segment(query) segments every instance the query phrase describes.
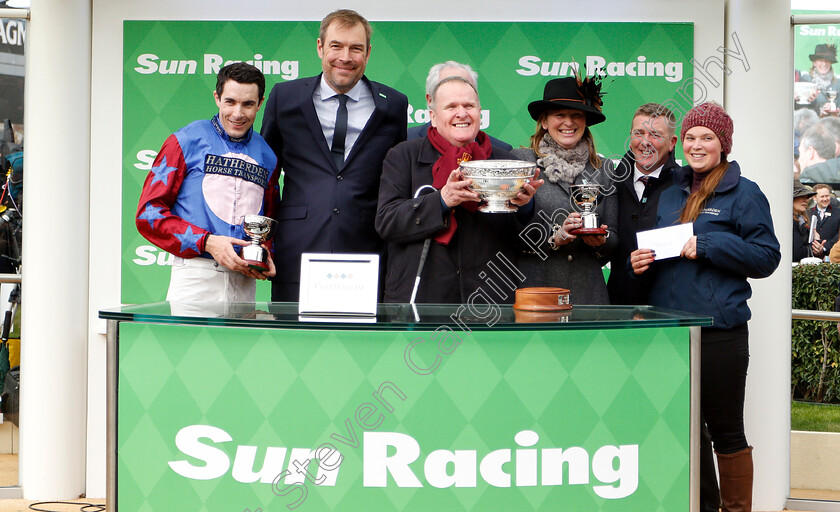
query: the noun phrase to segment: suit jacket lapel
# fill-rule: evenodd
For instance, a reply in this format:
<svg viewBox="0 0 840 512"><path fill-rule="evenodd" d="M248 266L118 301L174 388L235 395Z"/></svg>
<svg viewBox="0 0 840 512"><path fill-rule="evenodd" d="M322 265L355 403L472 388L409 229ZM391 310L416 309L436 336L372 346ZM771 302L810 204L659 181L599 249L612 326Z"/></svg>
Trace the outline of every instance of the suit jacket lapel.
<svg viewBox="0 0 840 512"><path fill-rule="evenodd" d="M624 186L630 193L632 198L638 203L639 201L635 189L634 172L635 174L635 159L629 150L622 158L616 168L616 172L621 172L623 175L623 170L625 167L629 167L629 172L618 182L617 186Z"/></svg>
<svg viewBox="0 0 840 512"><path fill-rule="evenodd" d="M623 185L628 189L630 193L632 198L639 204L639 200L635 189L634 172L634 168L628 177L623 181Z"/></svg>
<svg viewBox="0 0 840 512"><path fill-rule="evenodd" d="M811 219L811 218L816 217L816 223L815 221L816 229L819 230L823 222L823 219L821 219L819 214L818 207L815 206L814 208L810 210L809 219L809 223Z"/></svg>
<svg viewBox="0 0 840 512"><path fill-rule="evenodd" d="M375 106L374 110L354 144L345 162L344 169L348 166L376 130L384 117L388 100L384 95L380 96L380 90L377 84L370 82L365 75L361 79L369 86Z"/></svg>
<svg viewBox="0 0 840 512"><path fill-rule="evenodd" d="M313 103L313 96L315 89L320 84L321 74L312 78L312 83L307 84L300 89L299 104L305 120L312 133L314 140L319 141L318 147L322 152L324 158L331 163L333 162L330 149L324 136L322 127Z"/></svg>

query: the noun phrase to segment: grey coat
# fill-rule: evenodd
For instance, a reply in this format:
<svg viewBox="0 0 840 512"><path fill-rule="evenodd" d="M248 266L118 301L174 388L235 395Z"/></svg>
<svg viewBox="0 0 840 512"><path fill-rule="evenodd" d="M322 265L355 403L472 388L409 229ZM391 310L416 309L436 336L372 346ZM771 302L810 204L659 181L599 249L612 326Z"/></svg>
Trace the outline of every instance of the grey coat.
<svg viewBox="0 0 840 512"><path fill-rule="evenodd" d="M618 203L614 185L614 165L609 159L602 159L602 167L596 170L590 163L576 180L576 184L582 183L585 177L604 186L595 211L600 217L602 224L607 224L609 234L606 242L598 248L586 245L580 237L571 243L552 249L548 238L538 249L525 242L518 258L517 267L527 277L523 286L558 286L570 290L571 304L610 304L602 268L618 245L617 225L618 213ZM541 223L550 231L551 223L561 224L573 208L570 193L569 184L564 182L552 183L546 179L544 184L535 194L536 208L534 222ZM531 148L519 148L512 151L513 155L522 160L536 162L537 157ZM548 254L544 260L539 253Z"/></svg>

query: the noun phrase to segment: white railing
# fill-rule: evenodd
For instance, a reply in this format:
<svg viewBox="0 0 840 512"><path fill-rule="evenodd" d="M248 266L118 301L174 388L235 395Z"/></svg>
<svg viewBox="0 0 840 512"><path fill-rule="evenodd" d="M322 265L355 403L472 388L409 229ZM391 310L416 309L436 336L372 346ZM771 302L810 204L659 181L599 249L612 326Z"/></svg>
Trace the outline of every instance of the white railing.
<svg viewBox="0 0 840 512"><path fill-rule="evenodd" d="M23 19L30 20L30 9L0 8L0 18L9 19Z"/></svg>
<svg viewBox="0 0 840 512"><path fill-rule="evenodd" d="M840 321L840 312L832 312L822 311L806 310L794 309L792 312L792 318L798 320L819 320Z"/></svg>

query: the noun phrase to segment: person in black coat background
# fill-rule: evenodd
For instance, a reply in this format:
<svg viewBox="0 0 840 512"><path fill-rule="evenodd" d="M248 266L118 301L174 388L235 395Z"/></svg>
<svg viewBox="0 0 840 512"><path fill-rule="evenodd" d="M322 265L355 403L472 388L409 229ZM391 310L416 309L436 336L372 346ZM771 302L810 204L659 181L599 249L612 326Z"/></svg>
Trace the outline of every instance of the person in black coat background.
<svg viewBox="0 0 840 512"><path fill-rule="evenodd" d="M673 152L678 139L675 133L676 120L673 113L665 107L656 103L646 103L638 108L634 114L631 127L630 149L622 159L616 170L616 185L619 206L618 221L618 235L619 243L610 260L611 270L607 285L610 303L614 305L644 305L649 303L647 290L625 270L630 253L637 249L636 233L654 228L656 222L659 197L663 190L673 185L672 171L680 167L674 160Z"/></svg>
<svg viewBox="0 0 840 512"><path fill-rule="evenodd" d="M812 249L815 257L823 257L828 255L831 249L837 242L840 235L840 209L831 203L833 197L831 193L831 187L825 184L820 183L812 186L816 203L814 207L808 210L808 222L811 222L813 218L816 218L816 231L819 235L819 240Z"/></svg>
<svg viewBox="0 0 840 512"><path fill-rule="evenodd" d="M810 217L806 217L807 206L809 199L816 194L810 187L800 184L799 180L794 180L793 199L793 219L792 256L793 262L799 262L801 259L813 256L812 247L809 243L810 223ZM819 242L816 241L813 243L819 246Z"/></svg>

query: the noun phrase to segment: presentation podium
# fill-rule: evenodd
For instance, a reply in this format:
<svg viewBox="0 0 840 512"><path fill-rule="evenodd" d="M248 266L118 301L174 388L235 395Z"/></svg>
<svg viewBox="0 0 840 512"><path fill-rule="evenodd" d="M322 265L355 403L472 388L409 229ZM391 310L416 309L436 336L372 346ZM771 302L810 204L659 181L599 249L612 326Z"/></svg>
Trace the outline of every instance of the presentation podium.
<svg viewBox="0 0 840 512"><path fill-rule="evenodd" d="M108 320L108 510L241 512L276 511L613 511L697 511L700 326L711 326L711 319L654 307L578 306L564 313L525 313L506 306L381 304L375 318L299 318L296 303L170 304L166 302L101 310L100 317Z"/></svg>

